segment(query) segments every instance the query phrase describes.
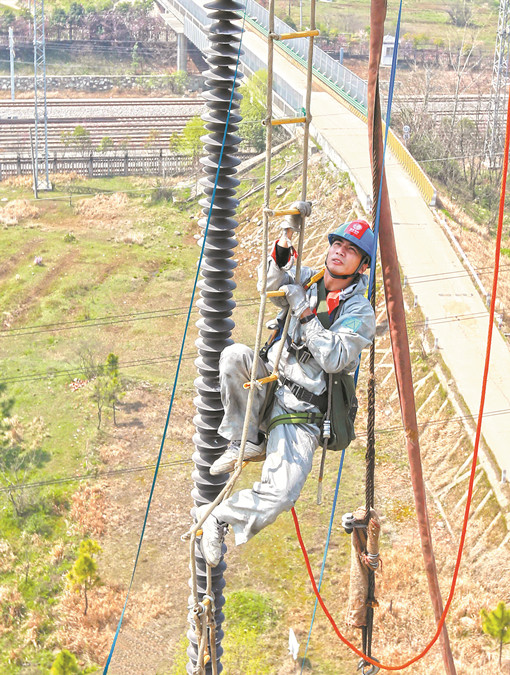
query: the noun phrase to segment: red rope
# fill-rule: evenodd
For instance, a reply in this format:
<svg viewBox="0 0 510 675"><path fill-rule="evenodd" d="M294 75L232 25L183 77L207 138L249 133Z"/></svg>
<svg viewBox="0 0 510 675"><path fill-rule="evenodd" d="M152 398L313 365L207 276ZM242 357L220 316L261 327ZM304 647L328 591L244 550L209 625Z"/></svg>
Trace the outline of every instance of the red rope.
<svg viewBox="0 0 510 675"><path fill-rule="evenodd" d="M478 419L473 454L472 464L468 490L468 494L458 552L449 595L435 633L434 637L420 653L405 663L397 666L384 665L367 656L350 642L340 631L324 602L317 587L311 567L306 548L301 535L298 519L294 507L292 513L297 535L314 592L320 605L340 640L365 661L389 671L401 670L410 666L425 656L439 638L454 596L457 581L464 548L469 514L472 498L481 431L487 384L491 350L497 288L498 283L503 222L507 178L509 163L510 129L510 91L509 93L507 112L506 131L503 172L501 185L494 271L485 362Z"/></svg>

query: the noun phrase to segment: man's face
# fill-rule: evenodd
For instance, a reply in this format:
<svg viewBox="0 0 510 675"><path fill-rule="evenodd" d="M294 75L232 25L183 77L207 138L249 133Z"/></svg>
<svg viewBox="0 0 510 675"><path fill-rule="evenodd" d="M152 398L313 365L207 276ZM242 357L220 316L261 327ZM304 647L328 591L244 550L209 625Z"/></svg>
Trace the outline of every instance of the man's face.
<svg viewBox="0 0 510 675"><path fill-rule="evenodd" d="M344 275L354 274L360 263L364 255L357 246L345 239L339 238L333 242L328 252L326 262L328 269L335 274ZM359 273L363 273L369 265L366 263L360 267Z"/></svg>

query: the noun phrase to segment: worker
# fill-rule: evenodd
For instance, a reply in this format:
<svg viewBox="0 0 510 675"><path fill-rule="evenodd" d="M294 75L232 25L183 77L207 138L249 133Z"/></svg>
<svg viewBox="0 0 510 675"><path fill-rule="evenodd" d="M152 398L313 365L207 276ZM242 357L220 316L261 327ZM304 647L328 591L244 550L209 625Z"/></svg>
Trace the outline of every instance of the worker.
<svg viewBox="0 0 510 675"><path fill-rule="evenodd" d="M265 385L255 389L243 459L253 461L264 461L260 480L250 489L243 489L217 505L204 522L200 544L205 561L214 568L221 560L223 542L228 526L232 527L237 545L244 543L276 519L279 514L292 508L297 500L312 466L313 455L320 442L320 428L314 417L327 407L328 373L353 373L358 365L362 350L373 342L375 331L375 317L369 301L365 296L368 280L364 273L371 264L374 248L374 234L365 219L344 223L328 236L329 243L323 279L308 286L316 271L305 267L301 269L300 283L296 283L293 266L296 255L290 239L311 212L311 203L300 201L292 205L301 215L287 216L280 236L267 260L267 291L281 289L285 295L271 300L281 308L281 315L291 312L288 335L278 366L277 386ZM233 344L224 349L220 357L219 378L224 416L217 433L230 441L227 449L210 467L211 475L230 473L238 460L249 391L242 386L251 379L254 351L242 344ZM258 357L257 379L268 376L273 370L279 337L276 333ZM306 413L306 423L282 423L272 429L266 440L265 433L272 419L287 413ZM324 283L329 327L325 328L317 316L320 283ZM199 520L209 505L205 504L195 510ZM259 291L262 270L259 266Z"/></svg>

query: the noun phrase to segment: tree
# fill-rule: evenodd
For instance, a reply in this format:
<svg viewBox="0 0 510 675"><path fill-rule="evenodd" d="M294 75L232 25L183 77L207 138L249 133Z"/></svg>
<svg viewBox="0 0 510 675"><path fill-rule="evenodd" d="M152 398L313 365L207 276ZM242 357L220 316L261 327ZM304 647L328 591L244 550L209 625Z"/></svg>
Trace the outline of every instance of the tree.
<svg viewBox="0 0 510 675"><path fill-rule="evenodd" d="M142 61L140 50L138 41L135 43L132 50L131 57L131 66L133 74L137 73Z"/></svg>
<svg viewBox="0 0 510 675"><path fill-rule="evenodd" d="M499 641L499 667L501 668L503 644L508 644L510 641L510 610L507 609L504 602L500 602L495 610L491 611L485 609L481 609L482 627L483 632L493 637Z"/></svg>
<svg viewBox="0 0 510 675"><path fill-rule="evenodd" d="M61 37L61 30L67 25L68 21L68 17L65 11L62 7L55 7L51 15L51 21L52 25L56 26L57 30L57 40L60 41Z"/></svg>
<svg viewBox="0 0 510 675"><path fill-rule="evenodd" d="M456 0L445 7L445 11L449 15L451 22L454 26L461 27L469 26L472 20L473 9L471 0Z"/></svg>
<svg viewBox="0 0 510 675"><path fill-rule="evenodd" d="M13 25L14 24L16 20L16 16L14 12L9 8L6 8L1 14L1 22L5 27L9 27Z"/></svg>
<svg viewBox="0 0 510 675"><path fill-rule="evenodd" d="M113 150L115 146L115 144L113 140L110 136L104 136L97 147L97 151L101 153L105 153Z"/></svg>
<svg viewBox="0 0 510 675"><path fill-rule="evenodd" d="M67 575L68 582L74 591L79 593L83 590L84 598L84 616L86 616L88 609L88 591L92 588L102 584L97 569L97 562L94 557L97 553L101 552L102 549L96 541L91 539L86 539L81 542L79 548L78 557L69 573Z"/></svg>
<svg viewBox="0 0 510 675"><path fill-rule="evenodd" d="M144 143L144 148L149 149L159 143L161 136L161 131L157 129L151 129Z"/></svg>
<svg viewBox="0 0 510 675"><path fill-rule="evenodd" d="M24 490L16 487L25 483L27 479L36 469L41 467L49 458L49 454L41 450L40 444L45 435L44 425L41 418L36 418L24 428L19 418L12 415L15 400L5 395L6 385L0 382L0 483L9 489L8 495L17 517L24 516L27 509L27 496Z"/></svg>
<svg viewBox="0 0 510 675"><path fill-rule="evenodd" d="M185 92L188 82L188 75L185 71L179 70L172 73L169 77L170 83L170 87L173 93L181 95Z"/></svg>
<svg viewBox="0 0 510 675"><path fill-rule="evenodd" d="M90 132L86 128L81 125L77 125L74 129L69 138L71 143L84 154L91 146L91 136Z"/></svg>
<svg viewBox="0 0 510 675"><path fill-rule="evenodd" d="M262 124L267 114L265 105L267 88L267 71L263 70L259 70L240 87L240 92L243 96L240 106L240 113L243 118L239 126L239 133L245 143L259 152L263 152L265 145L265 129Z"/></svg>
<svg viewBox="0 0 510 675"><path fill-rule="evenodd" d="M89 353L87 358L82 355L82 361L84 364L84 369L87 379L93 379L94 381L91 397L97 406L98 420L97 428L100 429L102 418L102 413L105 406L112 408L114 424L116 425L116 411L123 393L123 388L119 372L119 358L115 354L110 353L107 358L105 364L96 364L94 359Z"/></svg>
<svg viewBox="0 0 510 675"><path fill-rule="evenodd" d="M105 374L107 379L107 405L111 406L113 414L114 423L116 426L116 411L117 407L120 403L120 399L122 395L122 385L119 372L119 357L112 353L110 353L106 360Z"/></svg>
<svg viewBox="0 0 510 675"><path fill-rule="evenodd" d="M174 148L180 153L190 156L192 159L192 170L196 173L197 183L198 181L198 162L200 157L203 153L203 148L202 137L206 132L204 121L198 116L193 116L186 124L181 135L176 139L171 137L170 142L170 149Z"/></svg>
<svg viewBox="0 0 510 675"><path fill-rule="evenodd" d="M69 40L73 40L73 30L74 26L80 26L83 20L85 12L84 8L81 4L76 2L72 2L70 6L67 18L69 29Z"/></svg>
<svg viewBox="0 0 510 675"><path fill-rule="evenodd" d="M72 653L67 650L62 650L57 656L50 670L50 675L79 675L81 672L76 658Z"/></svg>

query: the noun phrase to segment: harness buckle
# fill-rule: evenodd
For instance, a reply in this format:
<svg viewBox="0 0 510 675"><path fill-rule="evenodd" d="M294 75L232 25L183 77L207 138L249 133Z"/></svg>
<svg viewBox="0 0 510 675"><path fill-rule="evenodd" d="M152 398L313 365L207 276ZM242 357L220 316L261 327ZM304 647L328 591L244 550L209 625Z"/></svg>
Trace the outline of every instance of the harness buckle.
<svg viewBox="0 0 510 675"><path fill-rule="evenodd" d="M288 347L288 352L294 356L299 363L307 363L312 356L305 343L297 343L292 340L292 341Z"/></svg>
<svg viewBox="0 0 510 675"><path fill-rule="evenodd" d="M302 387L296 383L294 382L290 382L292 383L287 384L292 394L298 399L302 391Z"/></svg>

